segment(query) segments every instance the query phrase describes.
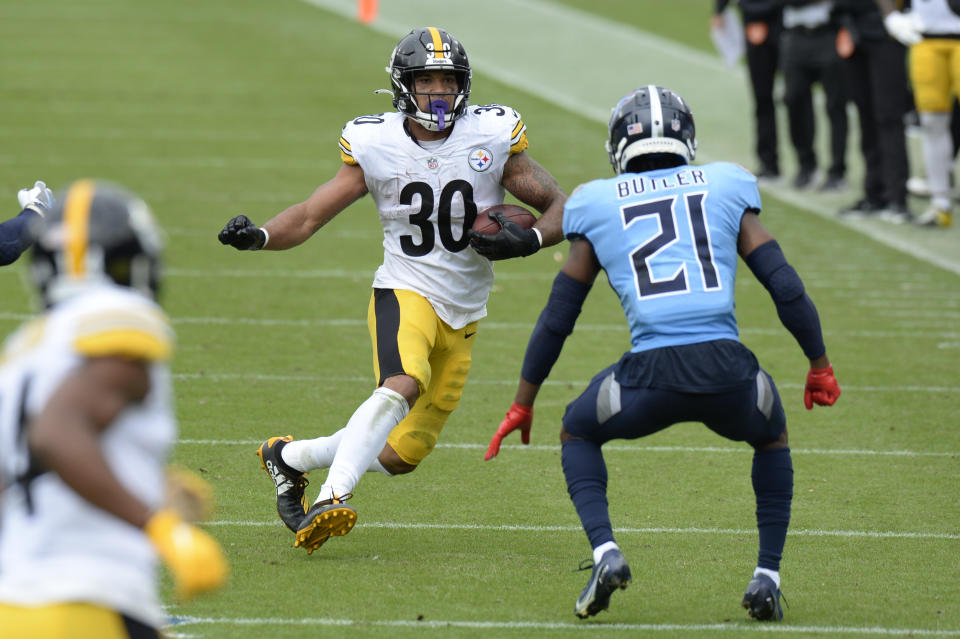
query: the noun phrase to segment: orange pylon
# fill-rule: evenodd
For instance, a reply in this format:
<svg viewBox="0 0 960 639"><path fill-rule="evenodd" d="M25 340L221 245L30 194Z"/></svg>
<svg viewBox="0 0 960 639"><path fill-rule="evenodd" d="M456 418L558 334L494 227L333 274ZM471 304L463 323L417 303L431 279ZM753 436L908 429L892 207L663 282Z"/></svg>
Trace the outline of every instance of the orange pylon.
<svg viewBox="0 0 960 639"><path fill-rule="evenodd" d="M357 7L357 16L359 21L367 25L376 19L378 11L378 0L358 0Z"/></svg>

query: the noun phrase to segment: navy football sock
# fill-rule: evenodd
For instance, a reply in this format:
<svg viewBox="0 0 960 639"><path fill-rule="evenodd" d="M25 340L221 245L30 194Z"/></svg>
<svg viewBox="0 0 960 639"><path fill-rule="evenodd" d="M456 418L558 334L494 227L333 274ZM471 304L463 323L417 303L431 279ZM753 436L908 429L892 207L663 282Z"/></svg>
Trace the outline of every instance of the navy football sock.
<svg viewBox="0 0 960 639"><path fill-rule="evenodd" d="M571 439L562 443L562 465L567 483L568 491L579 516L592 548L614 540L609 514L606 494L607 472L600 445L585 440Z"/></svg>
<svg viewBox="0 0 960 639"><path fill-rule="evenodd" d="M793 469L789 446L770 450L756 451L753 459L752 480L756 498L756 512L759 540L758 567L778 571L788 529L793 489Z"/></svg>

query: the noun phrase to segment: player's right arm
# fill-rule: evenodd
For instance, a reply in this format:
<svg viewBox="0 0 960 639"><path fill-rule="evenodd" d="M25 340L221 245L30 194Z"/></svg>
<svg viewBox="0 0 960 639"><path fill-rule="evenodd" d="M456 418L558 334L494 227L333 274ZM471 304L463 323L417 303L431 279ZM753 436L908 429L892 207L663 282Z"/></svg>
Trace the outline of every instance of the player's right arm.
<svg viewBox="0 0 960 639"><path fill-rule="evenodd" d="M818 312L813 302L809 297L798 274L787 261L779 245L771 233L764 227L755 213L748 211L742 216L738 241L738 252L750 269L771 295L781 322L794 337L809 360L810 366L804 393L804 402L807 409L811 409L814 403L818 405L833 405L841 393L834 376L832 366L826 352Z"/></svg>
<svg viewBox="0 0 960 639"><path fill-rule="evenodd" d="M498 454L502 439L512 431L521 429L521 442L529 445L533 414L533 404L543 382L558 359L567 336L572 333L577 317L597 275L601 268L590 242L584 239L573 239L570 243L570 251L567 259L554 281L550 295L528 342L515 399L492 439L485 456L485 460L490 460Z"/></svg>
<svg viewBox="0 0 960 639"><path fill-rule="evenodd" d="M363 171L359 165L344 163L333 178L317 188L309 198L284 210L261 227L257 226L243 214L231 219L219 234L219 242L243 250L285 250L301 244L353 202L367 193Z"/></svg>
<svg viewBox="0 0 960 639"><path fill-rule="evenodd" d="M143 530L173 574L178 596L185 599L223 585L229 571L228 563L218 542L205 532L186 522L170 508L153 509L126 489L110 468L100 446L100 436L127 409L144 401L151 389L149 367L152 360L169 358L169 339L150 324L144 324L134 315L134 321L112 328L108 326L78 337L74 347L86 357L81 365L64 379L29 425L28 446L43 467L57 474L73 491L93 505ZM131 318L115 313L112 320ZM69 530L62 533L69 539Z"/></svg>

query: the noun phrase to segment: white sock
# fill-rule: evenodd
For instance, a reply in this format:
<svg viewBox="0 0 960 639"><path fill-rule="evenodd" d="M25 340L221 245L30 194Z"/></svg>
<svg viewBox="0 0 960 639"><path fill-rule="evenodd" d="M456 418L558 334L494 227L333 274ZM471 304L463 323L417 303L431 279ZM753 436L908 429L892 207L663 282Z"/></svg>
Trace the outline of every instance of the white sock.
<svg viewBox="0 0 960 639"><path fill-rule="evenodd" d="M771 578L774 582L777 589L781 588L780 587L780 579L779 572L773 570L757 567L754 572L753 577L757 576L760 574L764 574Z"/></svg>
<svg viewBox="0 0 960 639"><path fill-rule="evenodd" d="M334 495L340 496L352 492L359 481L360 476L372 466L383 447L390 432L409 412L409 405L403 396L396 392L380 386L354 413L347 424L340 432L341 439L337 448L326 480L321 488L317 501L328 499Z"/></svg>
<svg viewBox="0 0 960 639"><path fill-rule="evenodd" d="M281 456L284 462L298 471L305 472L320 468L329 468L332 462L341 439L344 429L341 429L329 436L318 437L314 439L298 440L288 443L281 449Z"/></svg>
<svg viewBox="0 0 960 639"><path fill-rule="evenodd" d="M593 549L593 555L594 565L599 564L602 558L603 554L612 549L619 549L618 545L615 542L611 541L610 542L606 542Z"/></svg>
<svg viewBox="0 0 960 639"><path fill-rule="evenodd" d="M928 113L920 113L920 119L922 127L922 149L927 178L933 204L945 210L950 210L950 188L949 179L953 169L952 140L949 129L950 121L950 113Z"/></svg>
<svg viewBox="0 0 960 639"><path fill-rule="evenodd" d="M329 468L333 461L344 431L343 427L332 435L308 440L296 440L285 445L281 450L281 456L284 462L300 472L308 472L312 470ZM376 457L366 471L371 472L379 472L388 476L394 475L386 470Z"/></svg>

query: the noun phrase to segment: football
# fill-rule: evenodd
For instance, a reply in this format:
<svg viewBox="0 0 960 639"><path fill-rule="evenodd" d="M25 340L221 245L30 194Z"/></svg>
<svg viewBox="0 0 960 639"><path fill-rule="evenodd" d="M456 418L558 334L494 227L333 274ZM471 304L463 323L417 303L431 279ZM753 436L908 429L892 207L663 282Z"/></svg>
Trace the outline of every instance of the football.
<svg viewBox="0 0 960 639"><path fill-rule="evenodd" d="M531 228L535 223L537 218L528 210L521 206L509 204L500 204L486 209L478 213L472 227L473 230L479 233L491 235L497 234L501 229L500 225L490 215L499 211L508 219L527 229Z"/></svg>

